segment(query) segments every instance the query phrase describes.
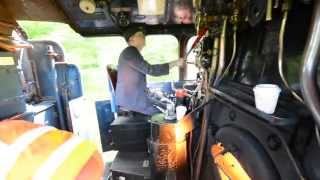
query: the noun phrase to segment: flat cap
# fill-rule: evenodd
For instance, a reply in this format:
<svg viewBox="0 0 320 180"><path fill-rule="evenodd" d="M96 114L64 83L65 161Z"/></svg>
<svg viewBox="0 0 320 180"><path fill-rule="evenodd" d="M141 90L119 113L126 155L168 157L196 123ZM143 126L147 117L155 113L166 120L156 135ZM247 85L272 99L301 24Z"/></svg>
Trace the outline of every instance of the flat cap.
<svg viewBox="0 0 320 180"><path fill-rule="evenodd" d="M127 42L129 41L129 38L137 32L143 32L141 33L145 34L145 29L142 27L137 26L135 27L129 27L123 34L124 37Z"/></svg>

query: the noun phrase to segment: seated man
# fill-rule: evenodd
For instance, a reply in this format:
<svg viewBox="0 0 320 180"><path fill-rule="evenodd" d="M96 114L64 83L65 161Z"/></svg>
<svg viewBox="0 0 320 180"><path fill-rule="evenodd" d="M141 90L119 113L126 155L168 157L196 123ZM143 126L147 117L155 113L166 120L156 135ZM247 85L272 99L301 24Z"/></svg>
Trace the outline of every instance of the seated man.
<svg viewBox="0 0 320 180"><path fill-rule="evenodd" d="M116 101L117 105L124 109L144 114L145 115L152 115L160 111L152 105L153 104L148 97L147 89L146 84L146 74L154 76L168 75L169 69L175 66L183 66L183 59L173 61L169 63L152 65L145 61L140 52L145 45L145 34L143 29L137 28L132 28L127 31L124 35L126 40L128 44L128 47L124 49L120 55L118 65L117 83L116 94Z"/></svg>

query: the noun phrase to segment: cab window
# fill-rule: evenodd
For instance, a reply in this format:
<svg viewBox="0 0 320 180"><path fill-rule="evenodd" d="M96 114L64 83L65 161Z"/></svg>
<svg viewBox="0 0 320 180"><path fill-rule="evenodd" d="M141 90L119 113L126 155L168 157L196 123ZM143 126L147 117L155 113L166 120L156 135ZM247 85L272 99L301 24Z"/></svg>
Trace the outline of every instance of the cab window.
<svg viewBox="0 0 320 180"><path fill-rule="evenodd" d="M146 45L142 51L142 54L144 58L148 63L153 64L160 64L169 62L175 60L177 60L179 55L179 45L178 41L174 36L170 35L147 35L146 38ZM147 75L147 83L164 82L176 81L179 79L178 68L179 67L175 67L170 70L170 72L168 75L156 77Z"/></svg>
<svg viewBox="0 0 320 180"><path fill-rule="evenodd" d="M120 36L110 37L84 37L77 33L68 25L60 23L25 21L20 21L19 23L26 32L30 40L51 40L57 42L63 47L65 56L65 61L77 65L80 70L84 96L88 99L94 101L108 99L110 96L107 84L108 84L106 70L106 65L110 64L116 67L119 55L124 48L128 46L124 38Z"/></svg>

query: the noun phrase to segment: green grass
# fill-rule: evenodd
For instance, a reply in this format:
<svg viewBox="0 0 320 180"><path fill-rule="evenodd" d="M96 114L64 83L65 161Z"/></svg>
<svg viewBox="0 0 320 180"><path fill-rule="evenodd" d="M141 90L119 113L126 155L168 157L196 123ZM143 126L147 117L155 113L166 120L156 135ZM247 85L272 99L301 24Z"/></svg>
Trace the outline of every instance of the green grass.
<svg viewBox="0 0 320 180"><path fill-rule="evenodd" d="M108 64L117 65L118 58L120 53L127 45L123 37L104 37L86 38L81 36L71 29L68 25L60 23L22 21L18 22L27 33L30 40L52 40L57 42L62 45L65 53L65 60L70 63L76 64L80 69L83 85L84 95L92 100L108 99L107 84L105 66ZM167 62L178 59L178 41L172 36L166 35L158 36L147 36L146 41L147 46L145 48L142 53L145 59L151 64L158 64ZM178 68L173 68L168 76L154 77L148 76L147 78L148 82L156 82L176 80L178 79Z"/></svg>

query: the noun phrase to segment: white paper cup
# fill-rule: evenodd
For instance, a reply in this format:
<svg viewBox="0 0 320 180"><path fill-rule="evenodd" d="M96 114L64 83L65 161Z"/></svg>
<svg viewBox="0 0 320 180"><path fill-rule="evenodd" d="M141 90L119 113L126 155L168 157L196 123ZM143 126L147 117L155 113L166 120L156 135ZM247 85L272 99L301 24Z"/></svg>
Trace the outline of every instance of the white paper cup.
<svg viewBox="0 0 320 180"><path fill-rule="evenodd" d="M273 114L276 108L279 95L281 91L281 90L277 85L273 84L257 84L253 89L255 98L255 102L256 108L268 114Z"/></svg>
<svg viewBox="0 0 320 180"><path fill-rule="evenodd" d="M184 106L177 106L176 109L176 114L177 120L179 120L183 118L187 110L188 109Z"/></svg>

